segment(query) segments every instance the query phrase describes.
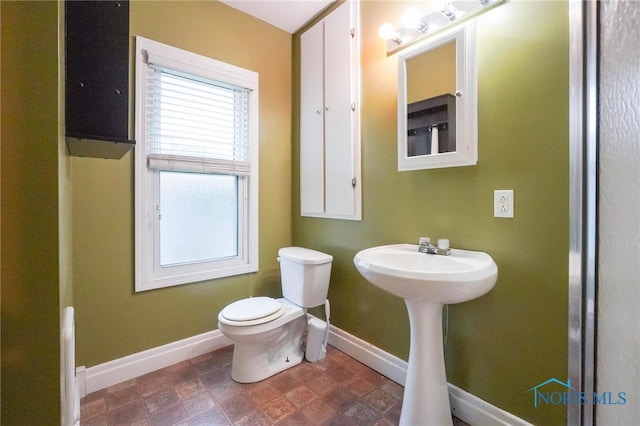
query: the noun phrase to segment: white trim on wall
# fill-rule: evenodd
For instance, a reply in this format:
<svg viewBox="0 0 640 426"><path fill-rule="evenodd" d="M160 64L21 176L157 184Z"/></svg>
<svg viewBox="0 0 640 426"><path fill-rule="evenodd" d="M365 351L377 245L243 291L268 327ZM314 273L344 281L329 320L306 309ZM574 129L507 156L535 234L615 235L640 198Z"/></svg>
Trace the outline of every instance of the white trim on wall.
<svg viewBox="0 0 640 426"><path fill-rule="evenodd" d="M86 389L87 394L148 373L230 345L233 343L218 330L198 335L87 368L77 367L77 380L81 382L80 387ZM329 344L401 385L405 383L407 367L407 362L349 333L331 325L330 329ZM453 415L472 425L521 426L532 426L531 424L449 383L450 401Z"/></svg>
<svg viewBox="0 0 640 426"><path fill-rule="evenodd" d="M329 343L336 348L399 384L403 386L406 380L407 362L371 344L332 325L330 325Z"/></svg>
<svg viewBox="0 0 640 426"><path fill-rule="evenodd" d="M532 424L473 395L449 383L448 388L452 413L456 417L472 425L513 426L533 426Z"/></svg>
<svg viewBox="0 0 640 426"><path fill-rule="evenodd" d="M84 385L85 393L80 396L144 375L148 373L230 345L234 343L226 337L219 330L215 330L133 354L88 368L80 367L76 369L78 380L82 382L82 375L86 377ZM81 390L84 384L80 383Z"/></svg>

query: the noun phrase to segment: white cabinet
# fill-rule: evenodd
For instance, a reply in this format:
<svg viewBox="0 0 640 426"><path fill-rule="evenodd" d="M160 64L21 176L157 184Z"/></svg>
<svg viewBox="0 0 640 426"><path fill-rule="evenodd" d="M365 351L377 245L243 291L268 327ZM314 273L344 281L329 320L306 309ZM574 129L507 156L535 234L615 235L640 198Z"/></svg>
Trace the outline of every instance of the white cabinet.
<svg viewBox="0 0 640 426"><path fill-rule="evenodd" d="M358 19L358 2L352 0L344 3L311 28L301 35L300 170L301 214L305 216L355 220L361 220L360 137L359 38L357 25Z"/></svg>

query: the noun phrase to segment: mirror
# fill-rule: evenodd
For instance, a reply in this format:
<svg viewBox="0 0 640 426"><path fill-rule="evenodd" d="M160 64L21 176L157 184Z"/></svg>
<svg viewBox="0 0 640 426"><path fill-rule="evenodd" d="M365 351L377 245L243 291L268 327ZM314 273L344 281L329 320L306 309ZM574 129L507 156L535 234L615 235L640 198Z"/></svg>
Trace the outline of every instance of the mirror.
<svg viewBox="0 0 640 426"><path fill-rule="evenodd" d="M477 163L477 76L475 58L475 30L473 22L469 22L464 25L429 37L399 53L398 68L398 171L473 165Z"/></svg>

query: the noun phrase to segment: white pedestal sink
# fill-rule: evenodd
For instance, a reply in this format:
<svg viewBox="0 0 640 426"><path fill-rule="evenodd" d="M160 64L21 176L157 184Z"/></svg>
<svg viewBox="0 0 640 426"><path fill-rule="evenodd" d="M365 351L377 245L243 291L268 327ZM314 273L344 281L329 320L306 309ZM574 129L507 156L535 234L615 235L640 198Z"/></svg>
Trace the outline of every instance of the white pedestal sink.
<svg viewBox="0 0 640 426"><path fill-rule="evenodd" d="M356 254L354 262L358 270L369 282L387 292L404 299L408 310L410 325L410 350L400 422L400 426L427 425L443 426L452 424L445 369L442 333L442 308L444 304L460 303L482 296L492 289L497 279L498 269L492 258L486 253L466 250L452 249L450 256L446 256L418 253L418 245L399 244L369 248Z"/></svg>

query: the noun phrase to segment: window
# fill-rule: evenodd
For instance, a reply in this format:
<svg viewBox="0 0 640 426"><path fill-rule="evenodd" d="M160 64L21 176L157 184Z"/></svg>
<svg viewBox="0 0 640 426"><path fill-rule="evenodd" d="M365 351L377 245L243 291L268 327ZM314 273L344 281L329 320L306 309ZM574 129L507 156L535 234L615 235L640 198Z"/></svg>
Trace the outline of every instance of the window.
<svg viewBox="0 0 640 426"><path fill-rule="evenodd" d="M136 37L136 135L135 164L136 196L135 213L136 235L136 291L140 291L247 273L256 271L258 266L257 194L258 186L257 139L258 77L257 73L146 39Z"/></svg>

